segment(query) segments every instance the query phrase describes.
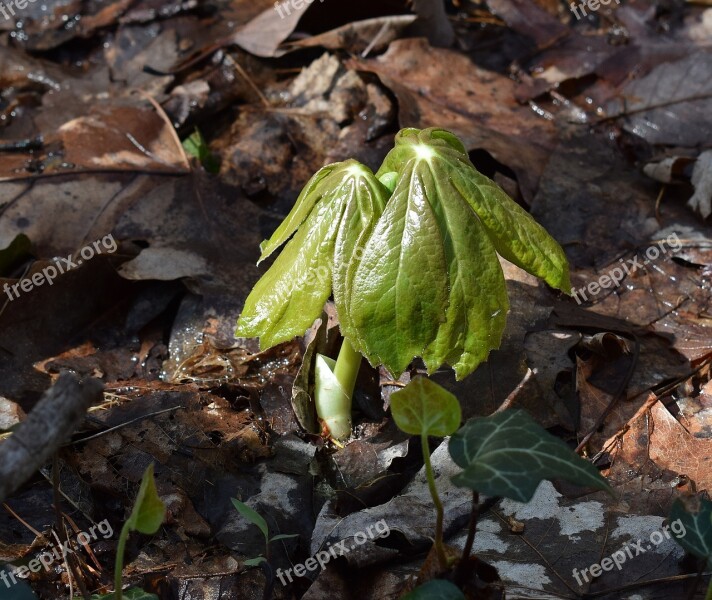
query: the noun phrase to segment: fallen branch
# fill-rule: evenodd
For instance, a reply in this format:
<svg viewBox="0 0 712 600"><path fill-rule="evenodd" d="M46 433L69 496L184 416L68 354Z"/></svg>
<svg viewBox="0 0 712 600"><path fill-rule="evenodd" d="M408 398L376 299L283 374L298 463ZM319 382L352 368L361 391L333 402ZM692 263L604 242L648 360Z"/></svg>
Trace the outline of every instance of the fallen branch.
<svg viewBox="0 0 712 600"><path fill-rule="evenodd" d="M89 379L80 383L77 377L69 373L62 373L52 388L48 389L28 416L17 428L11 437L0 445L0 502L16 490L38 470L66 440L81 421L86 411L91 405L100 401L103 384L97 379Z"/></svg>

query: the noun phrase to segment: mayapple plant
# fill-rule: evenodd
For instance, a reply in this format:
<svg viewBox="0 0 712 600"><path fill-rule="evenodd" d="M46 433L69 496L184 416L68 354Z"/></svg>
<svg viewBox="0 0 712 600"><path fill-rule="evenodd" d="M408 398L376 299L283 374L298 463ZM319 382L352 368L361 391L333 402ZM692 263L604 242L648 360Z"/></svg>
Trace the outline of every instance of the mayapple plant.
<svg viewBox="0 0 712 600"><path fill-rule="evenodd" d="M321 314L325 301L333 294L343 341L337 361L318 355L315 368L315 401L317 414L334 439L346 439L351 433L351 400L362 355L374 366L382 365L397 378L415 357L423 358L429 374L444 364L452 366L459 380L472 372L500 343L509 306L504 277L497 254L568 294L571 288L566 258L559 244L494 182L475 169L462 142L454 134L439 128L420 129L408 128L397 133L395 145L376 174L353 159L321 168L305 186L288 216L261 248L261 262L286 242L286 246L248 296L235 333L241 337L259 337L262 350L303 334Z"/></svg>

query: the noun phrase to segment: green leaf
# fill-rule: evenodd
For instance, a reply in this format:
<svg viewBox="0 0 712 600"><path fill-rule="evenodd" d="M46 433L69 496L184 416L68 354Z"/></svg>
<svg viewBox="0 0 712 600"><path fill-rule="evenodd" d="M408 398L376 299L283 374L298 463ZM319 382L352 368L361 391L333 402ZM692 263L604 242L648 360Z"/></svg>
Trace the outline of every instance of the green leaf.
<svg viewBox="0 0 712 600"><path fill-rule="evenodd" d="M332 291L332 280L335 264L335 248L338 244L340 254L361 244L362 234L380 215L387 197L387 191L367 168L353 160L322 168L305 187L293 209L271 238L262 245L262 260L293 235L271 267L254 287L247 299L238 323L236 335L246 337L259 337L261 348L265 349L303 334L320 315L324 304ZM338 284L334 291L337 308L343 310L348 301L344 284ZM350 267L341 260L336 266L337 279L347 277ZM345 319L348 328L348 314Z"/></svg>
<svg viewBox="0 0 712 600"><path fill-rule="evenodd" d="M401 600L465 600L465 597L461 590L452 583L445 580L432 580L403 596Z"/></svg>
<svg viewBox="0 0 712 600"><path fill-rule="evenodd" d="M165 506L158 495L155 484L153 463L151 463L144 473L132 512L125 524L130 530L134 530L146 534L153 534L157 532L165 517Z"/></svg>
<svg viewBox="0 0 712 600"><path fill-rule="evenodd" d="M196 128L193 134L184 140L182 144L187 154L196 157L207 171L211 173L218 173L220 169L220 163L211 152L200 131Z"/></svg>
<svg viewBox="0 0 712 600"><path fill-rule="evenodd" d="M611 492L611 489L595 467L575 454L564 442L550 434L521 410L511 410L488 417L472 419L450 438L449 449L453 461L465 470L451 479L455 485L472 489L489 496L501 496L521 502L528 502L534 494L540 482L545 479L559 479L583 486L589 486Z"/></svg>
<svg viewBox="0 0 712 600"><path fill-rule="evenodd" d="M268 526L264 518L256 511L245 503L233 498L231 500L236 509L240 512L240 514L246 518L252 523L256 525L262 532L267 541L269 538L269 533Z"/></svg>
<svg viewBox="0 0 712 600"><path fill-rule="evenodd" d="M564 252L556 241L522 208L515 202L494 182L477 171L469 159L464 145L454 134L442 129L434 128L419 130L413 128L402 130L396 137L396 148L388 154L377 176L393 171L403 172L412 158L432 153L432 164L441 173L439 193L448 198L461 197L467 202L482 222L498 253L511 262L530 273L545 280L551 286L569 294L571 289L568 265Z"/></svg>
<svg viewBox="0 0 712 600"><path fill-rule="evenodd" d="M269 539L270 542L277 541L285 539L290 539L299 537L299 534L278 534Z"/></svg>
<svg viewBox="0 0 712 600"><path fill-rule="evenodd" d="M259 556L254 558L245 560L243 565L250 566L259 566L262 562L267 562L266 558L262 556Z"/></svg>
<svg viewBox="0 0 712 600"><path fill-rule="evenodd" d="M475 370L501 342L509 306L504 277L497 253L569 294L568 266L562 249L531 216L506 195L496 184L478 172L472 164L461 141L451 133L441 129L432 128L427 130L404 129L396 137L396 147L389 153L377 174L380 181L393 190L392 196L367 243L353 280L350 302L346 307L352 324L346 328L345 334L373 365L382 364L395 376L399 375L415 356L422 356L430 374L444 364L452 365L459 380Z"/></svg>
<svg viewBox="0 0 712 600"><path fill-rule="evenodd" d="M391 410L397 426L403 431L412 435L423 435L439 437L444 437L450 435L456 431L460 425L461 419L461 412L460 405L456 397L433 381L423 377L417 377L403 389L392 394L391 399Z"/></svg>
<svg viewBox="0 0 712 600"><path fill-rule="evenodd" d="M681 500L677 499L672 506L669 520L672 533L678 543L688 552L700 558L708 560L708 564L712 566L712 502L704 499L699 499L699 505L689 510Z"/></svg>

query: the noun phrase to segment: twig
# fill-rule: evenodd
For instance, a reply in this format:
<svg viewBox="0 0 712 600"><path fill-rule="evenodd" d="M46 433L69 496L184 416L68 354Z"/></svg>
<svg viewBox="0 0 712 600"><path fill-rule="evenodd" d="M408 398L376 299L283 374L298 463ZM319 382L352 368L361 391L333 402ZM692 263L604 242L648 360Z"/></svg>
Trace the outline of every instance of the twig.
<svg viewBox="0 0 712 600"><path fill-rule="evenodd" d="M55 385L44 393L41 399L25 420L21 422L12 436L0 445L0 502L15 491L26 481L51 457L54 452L75 429L91 404L101 402L103 385L98 379L89 379L81 383L76 376L66 372L61 374Z"/></svg>
<svg viewBox="0 0 712 600"><path fill-rule="evenodd" d="M502 412L510 408L523 388L531 378L533 374L533 372L529 367L524 377L516 387L507 397L499 407L491 414L497 414Z"/></svg>

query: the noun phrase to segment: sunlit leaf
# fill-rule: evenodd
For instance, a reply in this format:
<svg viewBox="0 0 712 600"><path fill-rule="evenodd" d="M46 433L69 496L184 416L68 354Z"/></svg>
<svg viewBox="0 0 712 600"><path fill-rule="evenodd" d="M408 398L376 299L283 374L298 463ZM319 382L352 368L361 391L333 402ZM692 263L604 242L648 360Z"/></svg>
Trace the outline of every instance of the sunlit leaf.
<svg viewBox="0 0 712 600"><path fill-rule="evenodd" d="M257 511L238 499L232 498L231 501L234 506L238 511L238 512L261 530L266 540L269 540L269 531L268 526L265 520Z"/></svg>
<svg viewBox="0 0 712 600"><path fill-rule="evenodd" d="M303 334L320 315L325 302L332 292L332 281L335 263L334 249L338 246L341 256L358 246L364 233L380 215L388 193L368 168L352 160L324 167L310 181L300 195L293 209L271 238L262 244L262 260L268 256L285 241L289 241L268 271L257 283L248 297L238 323L236 335L246 337L260 337L260 346L264 349ZM338 309L348 302L343 285L336 284L334 292ZM338 277L348 277L349 269L348 261L340 260L336 265ZM348 328L347 314L344 327Z"/></svg>
<svg viewBox="0 0 712 600"><path fill-rule="evenodd" d="M434 382L424 377L417 377L403 389L391 394L391 410L397 426L403 431L412 435L419 435L424 434L428 436L443 437L450 435L456 431L460 425L461 419L461 410L460 405L456 397Z"/></svg>
<svg viewBox="0 0 712 600"><path fill-rule="evenodd" d="M130 530L134 530L146 534L153 534L157 532L165 517L165 506L158 495L155 484L153 463L151 463L144 473L135 502L132 512L125 524Z"/></svg>
<svg viewBox="0 0 712 600"><path fill-rule="evenodd" d="M475 418L466 423L449 441L449 451L455 463L464 469L462 473L456 475L451 479L457 486L470 488L488 496L500 496L525 503L531 499L541 481L547 479L565 480L574 484L610 491L610 487L594 466L577 455L560 439L550 434L521 410L510 410L488 417Z"/></svg>
<svg viewBox="0 0 712 600"><path fill-rule="evenodd" d="M459 380L473 371L500 343L509 307L504 277L496 253L569 293L568 268L564 253L553 238L493 182L478 172L470 161L463 145L452 133L439 129L404 129L396 136L396 146L386 158L376 177L395 189L369 240L353 280L353 290L349 307L354 330L348 332L354 344L374 365L383 364L394 375L398 376L415 356L422 356L431 374L443 364L452 365Z"/></svg>
<svg viewBox="0 0 712 600"><path fill-rule="evenodd" d="M682 500L678 499L673 504L669 518L671 534L686 551L700 558L708 560L708 565L712 566L712 502L701 498L697 507L686 508Z"/></svg>

